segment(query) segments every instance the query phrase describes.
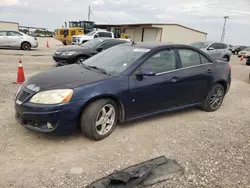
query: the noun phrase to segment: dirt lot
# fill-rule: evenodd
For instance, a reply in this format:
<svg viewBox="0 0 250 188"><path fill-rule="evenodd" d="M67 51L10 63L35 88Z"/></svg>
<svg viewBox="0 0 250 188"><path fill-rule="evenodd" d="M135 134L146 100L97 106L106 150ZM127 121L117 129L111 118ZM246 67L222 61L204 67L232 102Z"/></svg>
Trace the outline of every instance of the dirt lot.
<svg viewBox="0 0 250 188"><path fill-rule="evenodd" d="M11 83L16 80L16 75L18 59L22 59L26 78L44 70L55 68L51 55L60 44L50 39L50 49L45 48L45 40L44 38L38 50L33 50L29 52L24 52L20 50L0 50L0 130L0 153L0 187L18 187L22 188L43 187L83 187L88 183L111 172L157 156L164 155L177 161L185 170L184 175L180 178L152 186L157 188L168 187L250 187L250 113L248 109L250 105L250 85L248 79L250 68L233 56L231 63L233 72L231 89L227 95L223 104L217 112L209 113L196 109L191 109L162 115L119 126L111 136L100 142L95 142L84 138L79 131L69 137L60 137L44 135L32 132L18 125L14 118L14 94L19 86Z"/></svg>

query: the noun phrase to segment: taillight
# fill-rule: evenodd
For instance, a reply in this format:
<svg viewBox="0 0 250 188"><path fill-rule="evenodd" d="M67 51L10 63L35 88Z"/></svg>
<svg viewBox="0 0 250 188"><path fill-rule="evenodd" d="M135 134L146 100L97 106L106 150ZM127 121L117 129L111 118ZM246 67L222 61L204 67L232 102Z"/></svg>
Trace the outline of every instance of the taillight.
<svg viewBox="0 0 250 188"><path fill-rule="evenodd" d="M230 73L231 71L231 66L228 62L228 66Z"/></svg>

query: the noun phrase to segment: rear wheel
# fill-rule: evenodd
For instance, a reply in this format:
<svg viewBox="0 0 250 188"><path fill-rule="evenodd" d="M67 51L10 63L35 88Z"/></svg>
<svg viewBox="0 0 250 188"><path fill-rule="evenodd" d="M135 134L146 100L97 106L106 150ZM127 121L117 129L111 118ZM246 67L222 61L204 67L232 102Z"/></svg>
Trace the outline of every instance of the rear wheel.
<svg viewBox="0 0 250 188"><path fill-rule="evenodd" d="M79 64L83 62L87 59L87 57L81 56L82 57L78 57L76 61L77 64Z"/></svg>
<svg viewBox="0 0 250 188"><path fill-rule="evenodd" d="M30 50L31 48L31 44L27 42L23 42L21 46L21 49L24 50Z"/></svg>
<svg viewBox="0 0 250 188"><path fill-rule="evenodd" d="M215 84L212 88L210 92L208 94L206 99L203 103L202 105L202 109L204 109L204 110L209 112L216 111L221 105L223 101L225 95L225 91L224 87L220 84Z"/></svg>
<svg viewBox="0 0 250 188"><path fill-rule="evenodd" d="M118 109L117 105L113 100L109 99L100 99L89 104L83 112L81 118L81 128L84 135L90 139L98 141L103 139L107 137L112 133L116 126L117 122Z"/></svg>
<svg viewBox="0 0 250 188"><path fill-rule="evenodd" d="M229 55L228 57L227 55L223 57L223 60L229 62L230 60Z"/></svg>

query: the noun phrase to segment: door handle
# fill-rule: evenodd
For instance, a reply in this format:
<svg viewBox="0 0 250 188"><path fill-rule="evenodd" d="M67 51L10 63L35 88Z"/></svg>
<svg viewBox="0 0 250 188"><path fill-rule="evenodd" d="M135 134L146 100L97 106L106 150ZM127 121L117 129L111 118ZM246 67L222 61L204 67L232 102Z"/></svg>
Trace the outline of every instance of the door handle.
<svg viewBox="0 0 250 188"><path fill-rule="evenodd" d="M176 77L173 77L169 80L174 83L178 81L180 78Z"/></svg>
<svg viewBox="0 0 250 188"><path fill-rule="evenodd" d="M208 68L207 73L212 73L212 71L213 70L209 69Z"/></svg>

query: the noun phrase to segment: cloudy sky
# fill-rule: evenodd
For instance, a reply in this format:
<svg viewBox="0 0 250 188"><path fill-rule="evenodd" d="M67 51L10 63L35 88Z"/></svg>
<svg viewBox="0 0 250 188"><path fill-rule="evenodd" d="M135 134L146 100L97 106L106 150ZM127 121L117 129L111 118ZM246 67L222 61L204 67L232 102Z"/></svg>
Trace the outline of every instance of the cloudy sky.
<svg viewBox="0 0 250 188"><path fill-rule="evenodd" d="M52 30L63 25L64 21L75 20L87 20L88 5L90 5L92 10L91 19L97 23L112 23L116 24L123 23L176 23L191 27L208 33L208 40L220 40L221 33L224 21L223 16L228 15L230 18L227 23L225 41L226 42L234 45L239 44L250 45L250 0L173 0L90 0L0 0L0 21L12 21L19 22L20 25L42 27Z"/></svg>

